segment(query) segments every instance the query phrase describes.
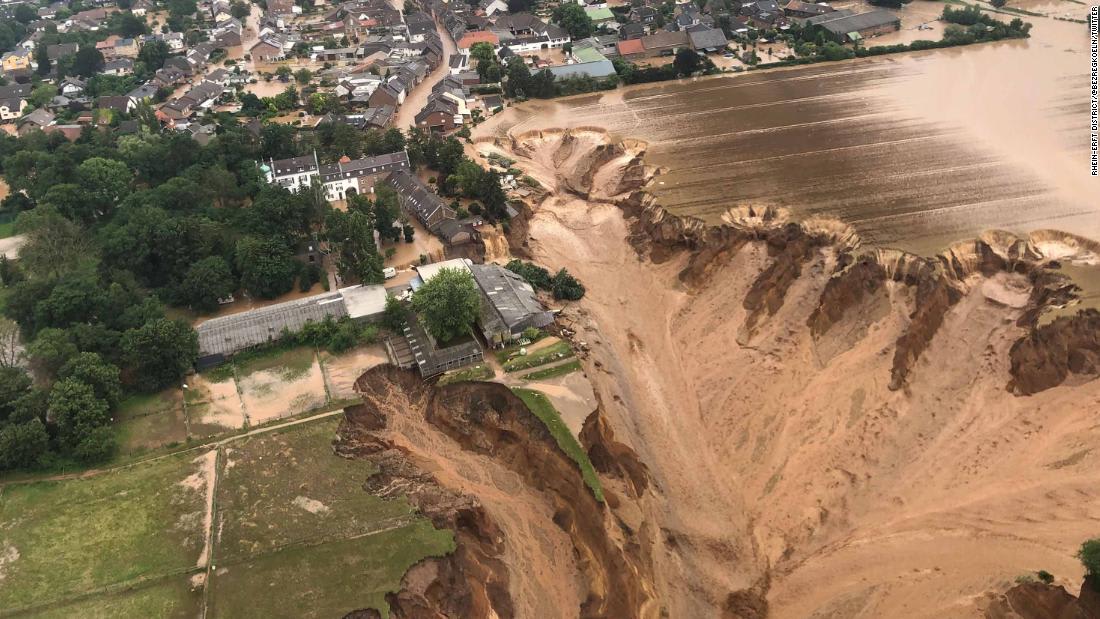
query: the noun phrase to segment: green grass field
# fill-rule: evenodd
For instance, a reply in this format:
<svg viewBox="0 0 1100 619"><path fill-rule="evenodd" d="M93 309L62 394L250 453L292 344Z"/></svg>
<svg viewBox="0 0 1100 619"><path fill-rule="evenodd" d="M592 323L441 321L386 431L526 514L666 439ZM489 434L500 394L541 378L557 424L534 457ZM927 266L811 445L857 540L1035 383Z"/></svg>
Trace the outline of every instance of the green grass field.
<svg viewBox="0 0 1100 619"><path fill-rule="evenodd" d="M502 362L503 368L506 372L513 372L535 367L573 356L573 352L569 343L565 341L560 341L522 356L517 356Z"/></svg>
<svg viewBox="0 0 1100 619"><path fill-rule="evenodd" d="M211 598L216 617L282 616L291 607L299 617L335 617L356 609L373 607L387 617L385 594L396 589L407 568L426 557L444 555L454 550L451 531L437 530L403 499L384 500L367 493L362 486L374 470L367 462L342 459L331 452L338 420L325 420L245 439L226 449L218 489L218 520L222 525L215 547Z"/></svg>
<svg viewBox="0 0 1100 619"><path fill-rule="evenodd" d="M604 500L601 483L587 454L561 418L558 412L548 398L540 392L533 390L513 387L513 391L546 426L554 437L559 447L572 459L577 463L585 482L591 489L596 499L602 502Z"/></svg>
<svg viewBox="0 0 1100 619"><path fill-rule="evenodd" d="M492 370L486 363L479 364L444 374L438 381L439 386L454 383L472 381L483 381L493 378L494 374Z"/></svg>
<svg viewBox="0 0 1100 619"><path fill-rule="evenodd" d="M563 376L579 370L581 368L579 359L574 361L549 368L535 371L522 376L521 379L530 381L543 380Z"/></svg>
<svg viewBox="0 0 1100 619"><path fill-rule="evenodd" d="M125 583L183 573L194 568L203 545L204 497L202 491L180 484L197 470L193 455L171 457L87 479L5 486L0 497L0 556L10 559L1 566L4 576L0 590L0 608L9 609L45 605Z"/></svg>
<svg viewBox="0 0 1100 619"><path fill-rule="evenodd" d="M14 235L14 220L4 223L0 223L0 238L6 238L10 237Z"/></svg>
<svg viewBox="0 0 1100 619"><path fill-rule="evenodd" d="M211 596L213 616L229 619L253 617L284 617L319 618L340 617L352 610L375 607L384 618L390 615L384 594L398 589L402 577L408 568L427 556L442 556L454 550L451 532L437 530L426 520L420 519L410 524L350 540L335 541L316 546L294 546L241 563L219 566L213 580Z"/></svg>
<svg viewBox="0 0 1100 619"><path fill-rule="evenodd" d="M44 609L28 614L36 619L121 619L143 617L173 619L190 619L201 615L202 593L201 588L192 589L188 576L174 576L129 590L79 599L73 602Z"/></svg>
<svg viewBox="0 0 1100 619"><path fill-rule="evenodd" d="M415 517L412 507L404 500L386 501L369 494L361 488L373 471L367 462L340 458L332 453L332 443L338 422L334 419L295 426L289 429L243 439L227 448L219 480L218 511L222 525L216 552L217 563L243 559L291 545L316 543L333 539L345 539L372 531L411 522Z"/></svg>

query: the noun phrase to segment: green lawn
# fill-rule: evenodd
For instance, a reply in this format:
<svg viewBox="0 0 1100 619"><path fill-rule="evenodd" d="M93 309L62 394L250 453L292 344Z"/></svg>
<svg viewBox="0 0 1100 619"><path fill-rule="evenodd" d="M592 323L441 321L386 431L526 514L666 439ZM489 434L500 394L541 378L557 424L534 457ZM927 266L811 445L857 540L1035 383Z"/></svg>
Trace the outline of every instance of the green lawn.
<svg viewBox="0 0 1100 619"><path fill-rule="evenodd" d="M439 386L454 383L472 381L482 381L491 379L494 375L492 369L486 364L483 363L444 374L438 381Z"/></svg>
<svg viewBox="0 0 1100 619"><path fill-rule="evenodd" d="M546 426L554 437L562 451L577 463L585 482L589 486L597 500L603 502L602 486L591 462L586 453L572 433L562 420L558 412L548 398L540 392L533 390L513 387L513 391Z"/></svg>
<svg viewBox="0 0 1100 619"><path fill-rule="evenodd" d="M543 380L563 376L579 370L581 368L579 359L573 361L549 368L535 371L522 376L521 378L528 381Z"/></svg>
<svg viewBox="0 0 1100 619"><path fill-rule="evenodd" d="M188 438L179 388L174 387L159 393L150 395L134 395L122 401L115 415L120 456L135 455L167 445L183 443Z"/></svg>
<svg viewBox="0 0 1100 619"><path fill-rule="evenodd" d="M531 368L555 361L573 356L573 352L569 343L563 340L537 350L530 352L526 355L513 357L503 362L503 369L508 373Z"/></svg>
<svg viewBox="0 0 1100 619"><path fill-rule="evenodd" d="M171 457L86 479L13 485L2 489L0 497L0 557L18 557L1 566L4 576L0 590L0 608L11 609L46 604L133 580L183 573L195 567L204 542L203 523L205 504L202 488L193 489L180 484L197 470L193 454Z"/></svg>
<svg viewBox="0 0 1100 619"><path fill-rule="evenodd" d="M410 567L426 557L446 555L455 549L451 531L437 530L424 518L410 524L348 541L336 541L317 546L293 546L241 563L219 564L213 578L210 597L212 616L224 619L263 617L327 618L340 617L353 610L375 607L384 618L390 616L385 594L399 589L401 578Z"/></svg>
<svg viewBox="0 0 1100 619"><path fill-rule="evenodd" d="M342 539L410 522L416 518L412 508L405 500L384 501L363 490L363 485L374 470L369 463L341 458L332 453L332 443L338 423L334 418L243 439L228 448L222 466L218 489L218 510L222 526L215 553L217 562L244 559L292 544L315 543L332 539Z"/></svg>
<svg viewBox="0 0 1100 619"><path fill-rule="evenodd" d="M117 593L82 598L76 601L33 612L27 615L36 619L120 619L140 617L174 619L191 619L201 615L202 587L192 589L189 576L174 576L157 582Z"/></svg>
<svg viewBox="0 0 1100 619"><path fill-rule="evenodd" d="M245 439L227 448L218 488L218 514L222 527L215 546L214 563L217 567L210 593L216 617L286 616L287 609L295 609L295 617L337 617L356 609L371 607L388 616L384 594L396 590L407 568L426 557L445 555L454 549L452 532L435 529L427 519L417 514L405 499L384 500L367 493L362 486L374 469L368 462L344 459L333 454L331 444L339 421L325 420Z"/></svg>
<svg viewBox="0 0 1100 619"><path fill-rule="evenodd" d="M10 237L14 235L14 220L4 223L0 223L0 238L6 238Z"/></svg>

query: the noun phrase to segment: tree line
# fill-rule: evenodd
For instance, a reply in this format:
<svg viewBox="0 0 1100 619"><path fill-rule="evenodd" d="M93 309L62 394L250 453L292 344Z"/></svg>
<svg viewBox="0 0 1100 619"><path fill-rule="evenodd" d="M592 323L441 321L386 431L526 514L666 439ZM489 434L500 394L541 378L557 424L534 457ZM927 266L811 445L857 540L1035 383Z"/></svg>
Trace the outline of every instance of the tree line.
<svg viewBox="0 0 1100 619"><path fill-rule="evenodd" d="M197 335L186 321L170 317L169 305L201 314L216 309L221 299L242 290L255 297L274 298L298 286L306 290L325 276L298 256L301 247L322 238L332 239L342 274L351 281L382 282L381 259L372 234L378 228L385 243L411 239L411 230L403 228L393 192L354 199L348 213L332 210L318 184L297 194L265 182L256 161L317 152L324 162L348 151L360 156L404 149L401 132L361 132L357 139L341 128L304 132L269 124L257 136L234 122L220 125L214 138L202 147L185 134L145 131L129 136L91 128L72 143L59 134L30 133L18 138L0 135L0 170L12 190L0 208L16 218L15 229L27 238L16 263L0 259L3 312L25 346L26 370L10 355L0 361L0 468L51 466L73 461L89 463L108 457L114 445L110 419L124 394L153 392L179 383L198 355Z"/></svg>

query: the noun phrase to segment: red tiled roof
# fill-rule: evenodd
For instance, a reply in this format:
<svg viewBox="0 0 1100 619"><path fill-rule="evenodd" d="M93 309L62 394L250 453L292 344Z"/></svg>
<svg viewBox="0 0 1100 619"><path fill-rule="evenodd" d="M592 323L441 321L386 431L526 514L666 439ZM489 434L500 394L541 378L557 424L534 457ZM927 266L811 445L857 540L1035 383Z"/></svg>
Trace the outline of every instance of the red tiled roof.
<svg viewBox="0 0 1100 619"><path fill-rule="evenodd" d="M644 53L645 49L641 39L634 39L630 40L620 41L617 44L618 50L620 55L624 56L628 55Z"/></svg>
<svg viewBox="0 0 1100 619"><path fill-rule="evenodd" d="M474 31L465 34L458 43L458 47L463 49L471 47L476 43L485 42L495 45L499 45L499 39L497 35L488 31Z"/></svg>

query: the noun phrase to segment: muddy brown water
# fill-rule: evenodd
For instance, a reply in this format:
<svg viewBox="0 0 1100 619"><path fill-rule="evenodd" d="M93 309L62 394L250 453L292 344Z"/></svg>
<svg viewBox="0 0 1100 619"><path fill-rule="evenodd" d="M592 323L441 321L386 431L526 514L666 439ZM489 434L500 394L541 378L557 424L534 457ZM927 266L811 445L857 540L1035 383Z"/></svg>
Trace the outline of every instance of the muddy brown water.
<svg viewBox="0 0 1100 619"><path fill-rule="evenodd" d="M638 138L648 142L647 162L664 169L649 190L670 210L716 222L728 206L752 204L786 207L799 217L819 215L836 217L855 226L865 243L931 254L954 242L995 227L1019 233L1049 227L1100 239L1100 179L1088 175L1088 39L1085 25L1032 16L1032 39L711 78L639 86L556 101L524 103L491 120L479 133L510 130L513 134L546 127L603 127L619 138ZM1063 11L1085 13L1086 7L1062 1Z"/></svg>

